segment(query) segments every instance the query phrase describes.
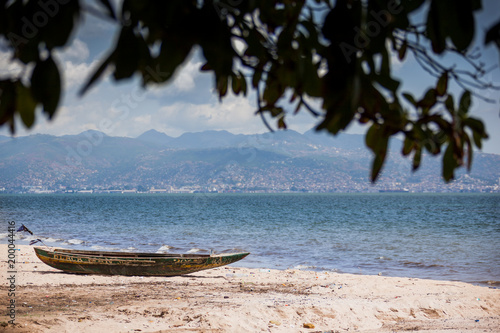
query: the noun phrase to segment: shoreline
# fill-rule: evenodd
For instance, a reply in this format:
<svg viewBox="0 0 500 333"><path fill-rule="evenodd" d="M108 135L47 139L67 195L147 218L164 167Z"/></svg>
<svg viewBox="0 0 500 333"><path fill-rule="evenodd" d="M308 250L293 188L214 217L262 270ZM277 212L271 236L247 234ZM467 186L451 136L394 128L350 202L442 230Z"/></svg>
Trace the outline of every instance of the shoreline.
<svg viewBox="0 0 500 333"><path fill-rule="evenodd" d="M457 281L429 280L413 278L295 270L257 269L227 266L176 277L158 277L82 275L70 274L55 270L39 261L30 246L18 245L15 279L15 325L9 324L6 307L9 301L7 254L7 244L0 244L2 282L0 286L2 315L0 321L0 332L188 332L341 332L345 331L376 332L411 331L456 332L467 330L473 332L497 332L500 326L500 289Z"/></svg>
<svg viewBox="0 0 500 333"><path fill-rule="evenodd" d="M458 282L463 282L478 286L500 288L500 280L494 279L483 280L471 279L470 280L457 278L456 279L438 278L431 276L419 276L401 275L379 272L378 274L373 272L372 273L364 272L360 267L358 272L337 270L325 268L325 269L318 268L315 266L306 266L300 265L293 267L282 268L261 266L245 266L243 262L239 262L235 267L253 270L258 270L262 268L283 271L289 270L319 272L326 272L333 274L347 274L367 276L378 276L382 275L387 277L412 278L427 280ZM56 248L79 249L97 251L131 251L131 249L121 248L109 248L95 247L91 246L86 248L80 247L81 243L61 243L53 242L54 239L43 236L32 237L17 238L13 238L18 247L33 247L28 244L30 239L40 238L49 244L48 248ZM0 242L0 247L8 245ZM133 248L132 252L137 252L137 249ZM200 252L200 254L208 254L208 252ZM44 246L39 244L38 244L33 246ZM19 233L14 236L19 237ZM187 254L191 252L183 252Z"/></svg>

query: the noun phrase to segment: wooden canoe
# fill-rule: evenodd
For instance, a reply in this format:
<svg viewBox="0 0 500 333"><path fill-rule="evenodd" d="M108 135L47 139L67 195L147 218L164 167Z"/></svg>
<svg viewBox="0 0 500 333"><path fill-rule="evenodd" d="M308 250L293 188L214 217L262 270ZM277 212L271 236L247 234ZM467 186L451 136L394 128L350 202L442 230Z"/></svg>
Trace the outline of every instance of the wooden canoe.
<svg viewBox="0 0 500 333"><path fill-rule="evenodd" d="M129 252L114 252L61 249L50 249L38 247L34 247L37 257L46 264L57 269L70 273L109 275L144 276L177 276L226 265L233 263L246 257L249 253L233 253L212 255L186 254L137 253Z"/></svg>

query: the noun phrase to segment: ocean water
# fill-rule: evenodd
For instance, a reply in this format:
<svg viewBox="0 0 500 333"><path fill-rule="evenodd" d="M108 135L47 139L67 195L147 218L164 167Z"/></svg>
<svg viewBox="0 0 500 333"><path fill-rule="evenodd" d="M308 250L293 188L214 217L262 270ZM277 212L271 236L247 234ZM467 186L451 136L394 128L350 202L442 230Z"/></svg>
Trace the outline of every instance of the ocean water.
<svg viewBox="0 0 500 333"><path fill-rule="evenodd" d="M362 274L455 280L496 286L500 284L500 194L437 194L381 193L374 194L86 194L0 195L0 243L7 243L7 221L15 221L18 228L23 223L48 245L70 248L185 253L194 253L248 251L251 255L234 265L242 267L285 269L289 268ZM17 244L27 244L34 237L24 233L18 233Z"/></svg>

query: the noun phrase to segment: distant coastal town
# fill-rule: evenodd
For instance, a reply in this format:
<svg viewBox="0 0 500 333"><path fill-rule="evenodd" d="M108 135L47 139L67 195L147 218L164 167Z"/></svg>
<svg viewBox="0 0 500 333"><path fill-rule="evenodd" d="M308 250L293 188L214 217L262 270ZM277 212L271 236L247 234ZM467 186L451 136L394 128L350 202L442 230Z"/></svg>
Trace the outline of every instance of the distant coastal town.
<svg viewBox="0 0 500 333"><path fill-rule="evenodd" d="M422 166L413 173L411 158L400 155L401 142L394 141L381 173L374 184L369 181L373 156L367 149L362 135L346 135L337 141L329 137L319 137L312 132L303 134L291 131L266 136L236 135L222 131L209 131L197 133L189 133L175 139L154 131L149 131L136 138L109 137L94 131L78 135L58 137L47 135L36 135L0 141L0 193L28 193L41 194L48 193L85 194L102 193L119 194L142 193L156 194L169 193L394 193L448 193L500 193L500 154L475 153L471 171L464 166L457 170L452 181L447 184L442 177L442 162L440 157L423 156ZM90 138L101 138L92 146ZM93 148L88 150L77 149L84 146Z"/></svg>
<svg viewBox="0 0 500 333"><path fill-rule="evenodd" d="M171 193L176 194L201 193L427 193L500 193L500 178L497 184L481 184L466 174L457 180L449 183L431 181L415 183L383 182L373 184L369 183L343 184L320 184L314 183L309 186L302 184L267 184L263 183L255 184L218 184L206 185L174 186L169 185L148 187L144 186L133 186L129 184L120 185L66 186L49 187L41 185L24 186L13 189L0 188L0 193L18 193L47 194L52 193L79 194L96 194L100 193L117 194L133 194L138 193L161 194Z"/></svg>

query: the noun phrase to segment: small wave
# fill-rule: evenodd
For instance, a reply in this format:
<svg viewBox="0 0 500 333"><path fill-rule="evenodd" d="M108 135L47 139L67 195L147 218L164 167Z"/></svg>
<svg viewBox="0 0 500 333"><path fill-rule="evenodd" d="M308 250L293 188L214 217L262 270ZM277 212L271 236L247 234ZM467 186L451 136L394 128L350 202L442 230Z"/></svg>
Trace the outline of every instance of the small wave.
<svg viewBox="0 0 500 333"><path fill-rule="evenodd" d="M221 253L234 253L245 252L249 252L245 250L240 248L230 248L232 249L227 249L220 251L216 251L214 252ZM204 251L210 252L211 251L203 250Z"/></svg>
<svg viewBox="0 0 500 333"><path fill-rule="evenodd" d="M292 268L299 270L311 270L317 268L314 266L302 265L300 264L295 266Z"/></svg>
<svg viewBox="0 0 500 333"><path fill-rule="evenodd" d="M30 235L25 235L21 233L16 233L14 236L15 239L19 240L23 240L28 238L32 236Z"/></svg>
<svg viewBox="0 0 500 333"><path fill-rule="evenodd" d="M168 245L164 245L160 247L156 252L159 253L161 253L170 252L168 251L174 247Z"/></svg>
<svg viewBox="0 0 500 333"><path fill-rule="evenodd" d="M498 288L496 287L500 287L500 281L488 280L490 281L480 281L479 283L493 287Z"/></svg>
<svg viewBox="0 0 500 333"><path fill-rule="evenodd" d="M196 253L202 251L201 249L197 248L193 248L189 250L188 249L187 253Z"/></svg>
<svg viewBox="0 0 500 333"><path fill-rule="evenodd" d="M40 238L46 242L51 243L61 242L60 241L62 240L58 239L52 238L48 237L50 238Z"/></svg>
<svg viewBox="0 0 500 333"><path fill-rule="evenodd" d="M79 245L85 243L85 241L77 239L71 239L64 242L64 243L72 245Z"/></svg>
<svg viewBox="0 0 500 333"><path fill-rule="evenodd" d="M430 268L445 267L445 266L437 264L426 264L419 262L405 261L401 263L404 265L404 266L418 268Z"/></svg>
<svg viewBox="0 0 500 333"><path fill-rule="evenodd" d="M113 248L105 247L98 245L94 245L90 247L93 249L98 250L116 250Z"/></svg>
<svg viewBox="0 0 500 333"><path fill-rule="evenodd" d="M0 239L2 239L7 238L9 234L7 233L0 233Z"/></svg>

